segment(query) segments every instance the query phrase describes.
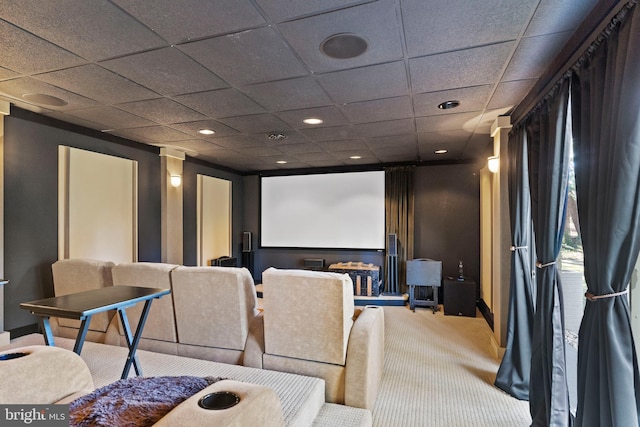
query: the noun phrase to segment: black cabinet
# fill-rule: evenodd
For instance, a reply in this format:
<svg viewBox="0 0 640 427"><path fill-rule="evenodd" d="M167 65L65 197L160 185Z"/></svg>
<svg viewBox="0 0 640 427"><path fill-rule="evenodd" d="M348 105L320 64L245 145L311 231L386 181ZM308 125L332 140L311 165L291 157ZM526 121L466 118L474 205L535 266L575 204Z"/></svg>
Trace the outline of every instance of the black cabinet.
<svg viewBox="0 0 640 427"><path fill-rule="evenodd" d="M475 281L466 279L465 280L449 279L443 279L443 294L444 315L458 315L463 316L476 317L476 285Z"/></svg>

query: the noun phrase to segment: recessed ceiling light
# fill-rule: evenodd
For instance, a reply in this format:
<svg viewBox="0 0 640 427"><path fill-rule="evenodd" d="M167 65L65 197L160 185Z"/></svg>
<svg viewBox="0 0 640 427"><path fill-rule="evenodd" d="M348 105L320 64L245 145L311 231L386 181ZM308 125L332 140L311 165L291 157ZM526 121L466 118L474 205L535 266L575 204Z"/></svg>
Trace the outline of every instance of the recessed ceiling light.
<svg viewBox="0 0 640 427"><path fill-rule="evenodd" d="M458 107L460 104L460 102L456 100L451 100L443 102L437 106L439 107L437 108L447 110L445 109L450 109Z"/></svg>
<svg viewBox="0 0 640 427"><path fill-rule="evenodd" d="M20 96L26 100L32 103L42 105L60 107L68 105L68 102L60 98L54 96L43 94L24 94Z"/></svg>
<svg viewBox="0 0 640 427"><path fill-rule="evenodd" d="M355 160L360 159L363 157L358 155L354 155L349 157L351 158L349 159L353 159Z"/></svg>
<svg viewBox="0 0 640 427"><path fill-rule="evenodd" d="M210 135L215 134L215 131L210 129L202 129L198 130L198 133L205 135Z"/></svg>
<svg viewBox="0 0 640 427"><path fill-rule="evenodd" d="M448 152L448 150L446 149L440 149L433 152L436 154L444 154Z"/></svg>
<svg viewBox="0 0 640 427"><path fill-rule="evenodd" d="M320 48L321 52L332 58L339 59L347 59L354 58L363 54L368 48L368 44L365 39L357 35L349 33L341 33L330 36L321 43Z"/></svg>
<svg viewBox="0 0 640 427"><path fill-rule="evenodd" d="M280 164L285 164L288 162L284 160L279 160L275 163Z"/></svg>
<svg viewBox="0 0 640 427"><path fill-rule="evenodd" d="M303 120L303 123L313 125L319 124L323 123L323 120L318 118L307 118Z"/></svg>

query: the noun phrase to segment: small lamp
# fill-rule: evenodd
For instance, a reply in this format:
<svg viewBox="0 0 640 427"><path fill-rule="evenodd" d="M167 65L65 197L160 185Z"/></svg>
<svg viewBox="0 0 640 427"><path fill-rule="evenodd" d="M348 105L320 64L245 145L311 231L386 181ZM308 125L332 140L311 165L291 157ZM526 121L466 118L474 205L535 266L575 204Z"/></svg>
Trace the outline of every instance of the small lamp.
<svg viewBox="0 0 640 427"><path fill-rule="evenodd" d="M492 157L488 157L488 167L489 171L493 173L497 173L499 171L500 161L499 156L490 156Z"/></svg>
<svg viewBox="0 0 640 427"><path fill-rule="evenodd" d="M172 187L179 187L181 184L181 176L179 175L171 175L170 178L170 183Z"/></svg>

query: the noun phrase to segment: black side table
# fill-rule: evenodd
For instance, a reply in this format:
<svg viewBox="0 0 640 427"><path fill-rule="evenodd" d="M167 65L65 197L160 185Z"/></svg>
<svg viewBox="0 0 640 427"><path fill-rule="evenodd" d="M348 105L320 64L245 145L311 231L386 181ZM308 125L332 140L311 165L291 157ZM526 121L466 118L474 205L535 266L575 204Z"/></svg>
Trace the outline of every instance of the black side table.
<svg viewBox="0 0 640 427"><path fill-rule="evenodd" d="M443 279L444 315L454 315L476 317L476 285L475 281L468 279L461 280L448 278Z"/></svg>

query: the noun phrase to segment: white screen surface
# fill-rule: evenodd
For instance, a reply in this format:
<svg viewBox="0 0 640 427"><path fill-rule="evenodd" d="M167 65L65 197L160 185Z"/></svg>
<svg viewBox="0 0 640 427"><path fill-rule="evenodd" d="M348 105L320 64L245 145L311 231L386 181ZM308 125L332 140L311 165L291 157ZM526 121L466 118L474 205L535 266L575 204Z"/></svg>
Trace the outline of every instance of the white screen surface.
<svg viewBox="0 0 640 427"><path fill-rule="evenodd" d="M384 171L321 174L261 177L261 246L268 247L333 248L356 249L385 249L385 210Z"/></svg>

